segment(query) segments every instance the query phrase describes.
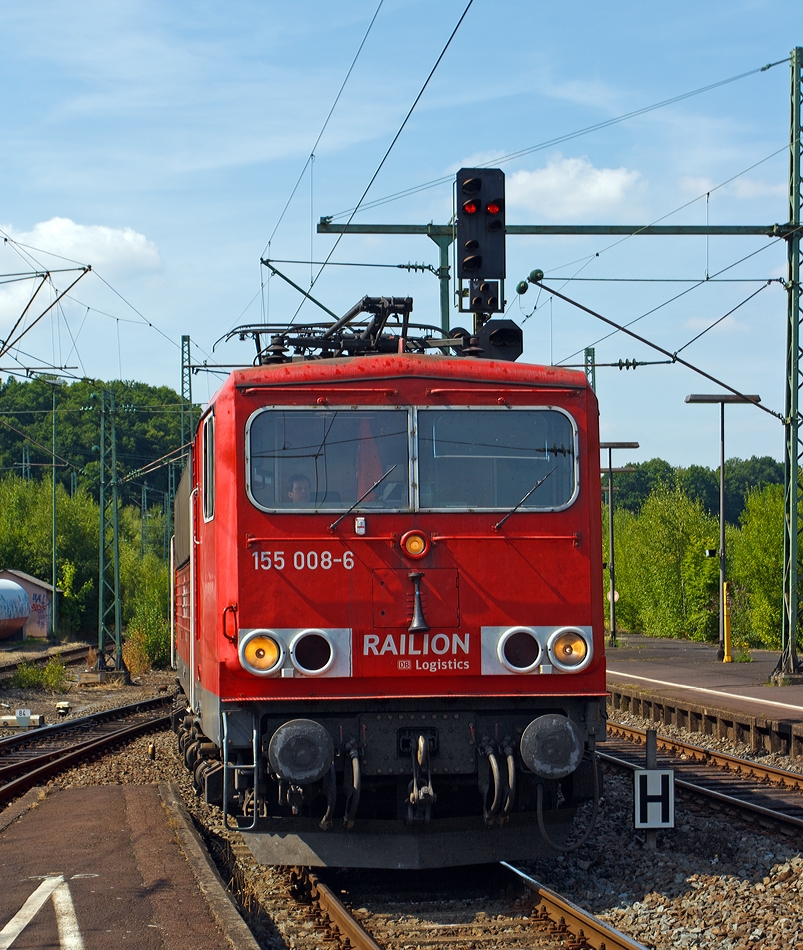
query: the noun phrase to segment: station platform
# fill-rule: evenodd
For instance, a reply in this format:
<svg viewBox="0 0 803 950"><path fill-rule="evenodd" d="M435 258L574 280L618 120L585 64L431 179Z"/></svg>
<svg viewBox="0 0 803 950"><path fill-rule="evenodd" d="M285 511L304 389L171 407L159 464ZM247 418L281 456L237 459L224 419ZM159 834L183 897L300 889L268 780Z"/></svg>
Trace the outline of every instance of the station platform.
<svg viewBox="0 0 803 950"><path fill-rule="evenodd" d="M106 950L128 946L143 950L224 950L233 947L258 947L228 898L211 865L199 877L195 865L199 856L187 854L186 837L195 834L185 814L177 820L179 806L171 786L113 786L72 787L51 792L41 801L42 790L33 790L0 814L0 871L4 885L0 892L0 949Z"/></svg>
<svg viewBox="0 0 803 950"><path fill-rule="evenodd" d="M609 717L614 719L617 710L622 709L657 721L748 743L756 751L763 749L803 757L803 685L774 686L769 683L779 656L778 651L750 650L751 662L723 663L717 659L717 645L620 633L617 647L606 646L608 688L610 693Z"/></svg>

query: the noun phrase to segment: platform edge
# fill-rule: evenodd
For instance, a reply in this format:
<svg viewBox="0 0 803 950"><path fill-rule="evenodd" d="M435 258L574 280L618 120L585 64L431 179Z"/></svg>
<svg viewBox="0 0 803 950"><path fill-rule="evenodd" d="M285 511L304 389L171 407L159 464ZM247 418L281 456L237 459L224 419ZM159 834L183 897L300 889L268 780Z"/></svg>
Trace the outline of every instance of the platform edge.
<svg viewBox="0 0 803 950"><path fill-rule="evenodd" d="M194 826L176 785L171 783L158 783L158 792L169 821L176 833L180 847L190 866L205 898L224 935L235 950L260 950L260 946L242 918L199 835Z"/></svg>

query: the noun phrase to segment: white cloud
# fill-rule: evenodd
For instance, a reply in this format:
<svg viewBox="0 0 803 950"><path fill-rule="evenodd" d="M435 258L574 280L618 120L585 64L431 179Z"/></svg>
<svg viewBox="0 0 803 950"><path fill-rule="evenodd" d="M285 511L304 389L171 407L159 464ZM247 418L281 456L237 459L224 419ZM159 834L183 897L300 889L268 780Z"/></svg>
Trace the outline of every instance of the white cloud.
<svg viewBox="0 0 803 950"><path fill-rule="evenodd" d="M156 244L131 228L116 228L100 225L83 225L62 217L54 217L25 231L6 225L2 225L2 233L25 247L17 249L9 242L0 244L0 273L20 272L42 268L56 270L70 267L72 262L91 266L98 274L115 282L131 277L157 272L162 266ZM81 301L80 312L85 316L84 309L90 302L93 308L108 309L110 302L113 310L117 302L97 297L101 285L85 278L51 315L49 319L41 322L21 345L30 352L47 352L54 344L51 334L51 321L63 313L65 319L76 314L71 298ZM0 339L5 338L23 312L40 281L32 278L0 285ZM51 286L44 286L14 336L37 321L43 310L77 277L78 273L53 273ZM54 351L43 359L60 360ZM64 336L65 355L70 346Z"/></svg>
<svg viewBox="0 0 803 950"><path fill-rule="evenodd" d="M640 172L623 168L596 168L585 158L566 158L558 154L549 159L547 167L530 171L523 170L515 172L507 178L507 205L510 210L520 207L539 216L554 219L581 218L585 220L601 215L615 215L631 209L638 190L637 184L641 177Z"/></svg>
<svg viewBox="0 0 803 950"><path fill-rule="evenodd" d="M101 225L83 225L62 217L54 217L47 221L38 223L28 231L20 231L13 227L4 225L2 230L15 241L36 249L27 251L41 264L50 267L58 267L55 255L84 264L88 264L102 273L119 275L159 269L161 265L158 250L154 242L130 228L114 228Z"/></svg>

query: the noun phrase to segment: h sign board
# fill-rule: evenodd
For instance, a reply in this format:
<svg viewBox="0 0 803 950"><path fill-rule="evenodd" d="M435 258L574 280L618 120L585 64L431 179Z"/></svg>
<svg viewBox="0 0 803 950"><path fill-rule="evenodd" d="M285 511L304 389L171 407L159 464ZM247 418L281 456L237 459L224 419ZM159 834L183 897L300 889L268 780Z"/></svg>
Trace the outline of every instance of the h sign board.
<svg viewBox="0 0 803 950"><path fill-rule="evenodd" d="M634 772L634 826L638 829L661 829L674 827L674 770L645 769Z"/></svg>

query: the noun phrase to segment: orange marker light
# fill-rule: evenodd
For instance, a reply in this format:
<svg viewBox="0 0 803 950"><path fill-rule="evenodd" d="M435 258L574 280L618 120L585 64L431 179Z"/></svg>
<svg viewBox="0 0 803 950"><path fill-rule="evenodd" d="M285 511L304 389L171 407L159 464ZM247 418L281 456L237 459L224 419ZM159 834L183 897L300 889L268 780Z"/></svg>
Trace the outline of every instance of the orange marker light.
<svg viewBox="0 0 803 950"><path fill-rule="evenodd" d="M417 559L424 556L428 553L430 545L428 538L422 532L413 530L405 533L400 540L400 545L404 553L409 557L413 559Z"/></svg>
<svg viewBox="0 0 803 950"><path fill-rule="evenodd" d="M255 636L246 643L243 650L243 658L247 667L250 667L252 671L260 673L267 672L275 668L281 657L281 650L278 644L271 638L264 636Z"/></svg>
<svg viewBox="0 0 803 950"><path fill-rule="evenodd" d="M588 645L581 635L573 631L566 631L557 636L550 644L553 660L559 667L569 670L579 667L584 663L588 655Z"/></svg>

